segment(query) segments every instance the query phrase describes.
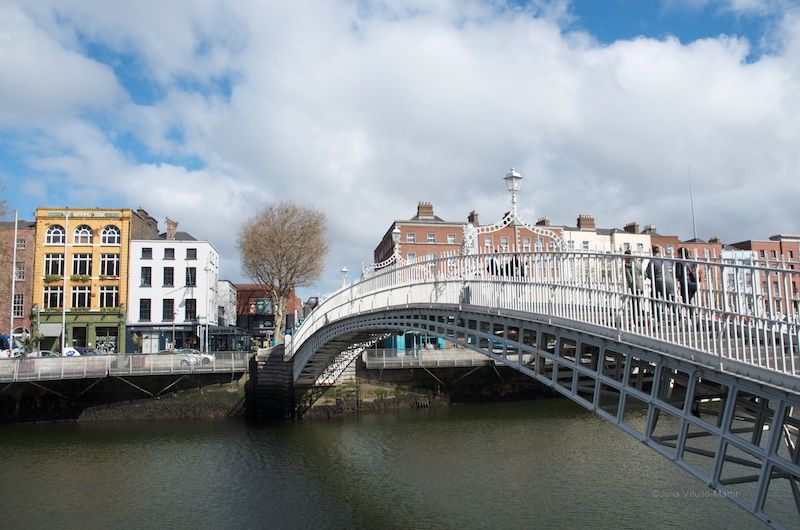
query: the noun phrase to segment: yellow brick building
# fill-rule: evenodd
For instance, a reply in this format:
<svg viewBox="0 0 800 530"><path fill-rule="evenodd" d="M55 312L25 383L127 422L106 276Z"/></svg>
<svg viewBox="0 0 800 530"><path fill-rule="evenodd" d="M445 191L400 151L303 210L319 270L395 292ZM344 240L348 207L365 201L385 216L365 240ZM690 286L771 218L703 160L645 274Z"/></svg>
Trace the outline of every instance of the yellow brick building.
<svg viewBox="0 0 800 530"><path fill-rule="evenodd" d="M93 347L108 353L125 352L125 327L127 306L129 249L131 239L154 239L158 237L157 222L144 209L37 208L36 213L36 253L34 263L33 301L38 310L34 333L42 337L41 344L42 349L60 350L62 329L66 330L65 345Z"/></svg>

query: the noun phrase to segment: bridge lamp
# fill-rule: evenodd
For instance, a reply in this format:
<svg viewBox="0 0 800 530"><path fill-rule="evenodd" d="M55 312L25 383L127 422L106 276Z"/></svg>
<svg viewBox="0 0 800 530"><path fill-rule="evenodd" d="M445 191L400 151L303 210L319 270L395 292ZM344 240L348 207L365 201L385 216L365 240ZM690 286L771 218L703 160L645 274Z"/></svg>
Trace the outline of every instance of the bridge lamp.
<svg viewBox="0 0 800 530"><path fill-rule="evenodd" d="M397 259L399 256L399 244L401 232L399 227L395 226L391 233L393 242L394 243L393 248L393 252L395 259L395 263L397 263Z"/></svg>
<svg viewBox="0 0 800 530"><path fill-rule="evenodd" d="M512 215L516 216L517 210L517 199L516 194L520 189L522 178L521 174L512 167L510 171L504 178L506 183L507 189L511 194L512 206Z"/></svg>
<svg viewBox="0 0 800 530"><path fill-rule="evenodd" d="M348 270L344 265L341 270L340 270L342 282L342 287L345 287L347 282L346 283L346 278L348 271Z"/></svg>

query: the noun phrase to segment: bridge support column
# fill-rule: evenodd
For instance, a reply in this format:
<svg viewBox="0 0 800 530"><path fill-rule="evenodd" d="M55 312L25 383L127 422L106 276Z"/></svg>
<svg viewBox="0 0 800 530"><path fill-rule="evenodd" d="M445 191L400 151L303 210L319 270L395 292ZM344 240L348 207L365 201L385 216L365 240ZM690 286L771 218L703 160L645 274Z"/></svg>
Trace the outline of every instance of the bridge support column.
<svg viewBox="0 0 800 530"><path fill-rule="evenodd" d="M280 344L267 349L261 349L252 359L250 365L250 379L246 386L246 413L249 418L261 421L293 419L295 410L292 362L284 362L284 346Z"/></svg>

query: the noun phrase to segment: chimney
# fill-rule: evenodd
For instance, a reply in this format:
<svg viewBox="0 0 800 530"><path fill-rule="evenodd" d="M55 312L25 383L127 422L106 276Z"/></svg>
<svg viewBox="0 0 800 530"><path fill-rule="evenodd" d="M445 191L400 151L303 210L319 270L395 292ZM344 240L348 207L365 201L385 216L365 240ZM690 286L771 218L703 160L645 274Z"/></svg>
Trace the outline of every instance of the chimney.
<svg viewBox="0 0 800 530"><path fill-rule="evenodd" d="M175 236L177 229L178 223L174 220L168 217L166 219L166 240L173 240Z"/></svg>
<svg viewBox="0 0 800 530"><path fill-rule="evenodd" d="M470 223L474 226L479 226L479 218L478 213L474 210L469 213L468 218L468 223Z"/></svg>
<svg viewBox="0 0 800 530"><path fill-rule="evenodd" d="M592 215L588 214L579 214L577 221L577 228L580 230L595 230L595 221Z"/></svg>
<svg viewBox="0 0 800 530"><path fill-rule="evenodd" d="M429 202L419 202L417 209L417 218L433 218L434 216L433 205Z"/></svg>
<svg viewBox="0 0 800 530"><path fill-rule="evenodd" d="M709 238L709 243L718 244L722 243L721 242L720 236L716 235L714 235Z"/></svg>
<svg viewBox="0 0 800 530"><path fill-rule="evenodd" d="M644 228L643 232L657 232L656 225L652 224L646 224L645 226L644 224Z"/></svg>
<svg viewBox="0 0 800 530"><path fill-rule="evenodd" d="M639 225L634 220L633 222L627 223L624 227L624 231L627 233L638 234L639 232Z"/></svg>
<svg viewBox="0 0 800 530"><path fill-rule="evenodd" d="M536 226L550 226L551 223L549 218L545 216L539 218L536 223Z"/></svg>

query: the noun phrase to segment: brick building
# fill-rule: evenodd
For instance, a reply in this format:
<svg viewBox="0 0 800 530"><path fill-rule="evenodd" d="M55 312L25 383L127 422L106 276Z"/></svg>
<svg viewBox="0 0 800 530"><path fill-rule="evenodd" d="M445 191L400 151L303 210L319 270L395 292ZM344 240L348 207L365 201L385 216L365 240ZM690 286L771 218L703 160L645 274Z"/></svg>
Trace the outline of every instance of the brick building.
<svg viewBox="0 0 800 530"><path fill-rule="evenodd" d="M800 235L792 235L779 234L771 236L768 240L748 240L730 244L735 248L754 252L756 257L756 265L766 267L784 269L791 271L800 271ZM759 279L760 291L766 300L772 299L777 306L782 308L784 314L796 316L800 311L800 273L796 274L789 273L783 274L771 273L767 279L762 272Z"/></svg>
<svg viewBox="0 0 800 530"><path fill-rule="evenodd" d="M35 244L35 223L30 221L18 220L15 238L15 221L0 222L0 333L8 335L12 332L22 333L31 331L31 316L33 304L33 288ZM15 270L13 293L12 300L12 270ZM12 267L16 250L16 268ZM12 309L13 311L13 325L11 330L8 329L12 322Z"/></svg>
<svg viewBox="0 0 800 530"><path fill-rule="evenodd" d="M234 284L236 291L236 311L237 317L236 326L262 346L273 337L275 326L272 305L267 292L260 284ZM295 325L295 313L300 319L303 314L303 304L293 291L288 300L284 326L288 328Z"/></svg>

